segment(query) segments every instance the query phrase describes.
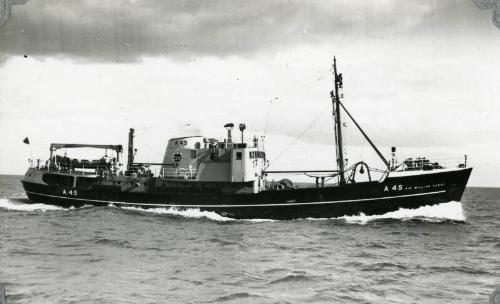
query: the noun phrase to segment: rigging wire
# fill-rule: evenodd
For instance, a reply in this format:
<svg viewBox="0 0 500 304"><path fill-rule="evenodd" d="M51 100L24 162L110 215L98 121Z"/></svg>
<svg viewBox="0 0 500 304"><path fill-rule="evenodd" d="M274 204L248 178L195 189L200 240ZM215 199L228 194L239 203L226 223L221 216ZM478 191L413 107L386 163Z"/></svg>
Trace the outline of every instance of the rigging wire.
<svg viewBox="0 0 500 304"><path fill-rule="evenodd" d="M271 111L273 102L279 100L277 99L282 99L286 96L289 95L292 90L295 90L307 87L314 83L324 80L324 79L328 76L324 75L325 71L331 72L331 67L328 68L322 68L315 71L316 75L317 76L319 75L319 77L314 77L315 78L311 81L310 81L296 85L291 89L287 90L285 93L280 96L275 97L269 100L270 103L266 117L266 122L264 132L264 138L266 137L269 124Z"/></svg>
<svg viewBox="0 0 500 304"><path fill-rule="evenodd" d="M327 107L323 108L320 112L310 124L293 140L282 152L278 154L278 156L271 161L269 163L266 167L266 168L270 166L271 164L275 162L286 152L306 133L319 119L326 111L328 109L329 105Z"/></svg>
<svg viewBox="0 0 500 304"><path fill-rule="evenodd" d="M280 158L298 139L305 134L308 130L320 117L327 109L326 107L324 111L323 109L307 128L285 148L278 156L267 164L266 169L274 162ZM320 74L320 77L315 78L314 80L294 87L294 89L305 87L309 85L325 79L327 77L322 74L326 71L331 71L331 67L329 68L323 68L316 71L316 73ZM283 95L276 97L270 100L269 99L270 103L266 117L266 122L263 139L266 137L269 124L271 108L274 101L284 97L286 95L290 92L288 92Z"/></svg>
<svg viewBox="0 0 500 304"><path fill-rule="evenodd" d="M264 139L266 135L267 134L267 130L268 128L270 115L273 102L274 101L279 99L281 97L275 97L268 101L270 102L266 118L266 123L264 131Z"/></svg>

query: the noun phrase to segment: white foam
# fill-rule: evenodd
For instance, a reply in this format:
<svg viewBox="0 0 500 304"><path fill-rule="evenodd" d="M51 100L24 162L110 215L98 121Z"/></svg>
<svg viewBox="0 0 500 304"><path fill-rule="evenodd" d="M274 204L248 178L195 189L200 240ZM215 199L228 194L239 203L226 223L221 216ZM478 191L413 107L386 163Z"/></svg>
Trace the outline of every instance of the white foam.
<svg viewBox="0 0 500 304"><path fill-rule="evenodd" d="M11 195L9 195L9 197L17 199L26 199L28 198L25 192L18 192L16 193L15 193Z"/></svg>
<svg viewBox="0 0 500 304"><path fill-rule="evenodd" d="M268 222L275 222L279 220L267 219L244 219L243 221L251 222L255 223Z"/></svg>
<svg viewBox="0 0 500 304"><path fill-rule="evenodd" d="M200 209L191 208L183 210L176 209L171 207L167 208L152 208L146 209L134 207L120 207L123 209L136 211L153 213L158 214L162 214L177 215L182 216L188 218L206 218L217 221L233 221L234 219L222 216L214 212L205 211L201 211Z"/></svg>
<svg viewBox="0 0 500 304"><path fill-rule="evenodd" d="M144 212L148 212L158 214L164 214L177 215L182 216L188 218L205 218L216 221L236 221L236 219L231 218L222 216L216 213L217 212L202 211L196 208L192 208L181 210L172 207L166 208L151 208L147 209L136 207L119 207L123 209ZM249 222L253 223L270 222L275 222L278 220L266 219L242 219L241 221ZM113 204L109 204L108 207L117 207Z"/></svg>
<svg viewBox="0 0 500 304"><path fill-rule="evenodd" d="M395 219L404 220L419 219L424 221L435 222L450 220L457 221L466 221L461 202L454 201L431 206L423 206L416 209L408 209L400 208L399 210L380 215L376 215L368 216L362 213L355 216L344 216L331 219L340 219L344 220L348 223L365 224L371 221L383 219ZM214 212L204 211L192 208L181 210L172 207L166 208L154 208L146 209L135 207L121 207L122 209L159 214L165 214L176 215L188 218L205 218L216 221L234 221L235 219L222 216ZM246 219L241 221L254 223L269 222L275 222L278 220L266 219ZM307 218L307 220L330 220L327 218ZM112 207L116 207L112 204L108 205Z"/></svg>
<svg viewBox="0 0 500 304"><path fill-rule="evenodd" d="M418 219L432 222L449 220L458 221L466 221L461 202L452 201L450 202L432 206L425 206L415 209L406 209L400 208L399 210L380 215L376 215L368 216L362 213L355 216L344 216L331 219L340 219L344 220L348 223L365 224L371 221L383 219L394 219L405 220ZM170 207L168 208L154 208L146 209L135 207L121 207L122 209L159 214L165 214L176 215L188 218L205 218L216 221L235 221L235 219L222 216L216 213L193 208L182 210ZM32 204L27 204L0 197L0 208L16 211L38 211L69 210L74 208L67 209L57 206L38 203ZM247 219L242 221L254 223L269 222L274 222L277 220L267 219ZM327 218L320 219L318 218L307 218L307 220L330 220ZM81 208L90 207L94 207L91 205L85 205ZM116 207L115 205L109 204L110 207Z"/></svg>
<svg viewBox="0 0 500 304"><path fill-rule="evenodd" d="M399 210L380 215L367 216L362 213L356 216L344 216L336 218L338 219L343 219L349 223L365 224L373 220L388 219L392 219L409 220L418 218L419 219L432 222L447 220L460 221L466 221L461 202L452 201L451 202L430 206L423 206L416 209L408 209L400 208Z"/></svg>
<svg viewBox="0 0 500 304"><path fill-rule="evenodd" d="M151 208L147 209L135 207L119 207L123 209L144 212L148 212L158 214L164 214L177 215L182 216L188 218L205 218L216 221L236 221L236 219L225 217L218 214L214 212L205 211L195 208L191 208L183 210L176 209L171 207L167 208ZM255 223L268 222L274 222L278 220L266 219L243 219L242 221ZM108 206L113 207L117 207L110 203Z"/></svg>
<svg viewBox="0 0 500 304"><path fill-rule="evenodd" d="M27 204L19 202L12 201L9 199L2 198L1 200L0 198L0 208L16 211L45 211L60 210L64 210L64 208L58 206L42 204L40 203L31 204Z"/></svg>

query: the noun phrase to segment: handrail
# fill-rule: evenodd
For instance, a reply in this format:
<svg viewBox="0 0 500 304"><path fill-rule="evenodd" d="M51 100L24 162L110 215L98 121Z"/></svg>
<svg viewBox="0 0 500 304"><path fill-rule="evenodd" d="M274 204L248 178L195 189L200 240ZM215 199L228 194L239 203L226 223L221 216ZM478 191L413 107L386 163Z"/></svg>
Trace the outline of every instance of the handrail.
<svg viewBox="0 0 500 304"><path fill-rule="evenodd" d="M140 162L135 162L131 164L133 165L131 166L139 166L144 165L151 166L149 165L160 166L158 165L164 166L173 167L176 165L172 163L156 163Z"/></svg>
<svg viewBox="0 0 500 304"><path fill-rule="evenodd" d="M339 170L279 170L275 171L271 170L263 170L262 173L264 174L268 173L271 174L290 173L330 173L339 172Z"/></svg>
<svg viewBox="0 0 500 304"><path fill-rule="evenodd" d="M91 144L76 144L56 143L52 143L49 148L53 151L64 148L85 148L106 149L111 149L115 151L120 153L124 151L122 145L111 145Z"/></svg>
<svg viewBox="0 0 500 304"><path fill-rule="evenodd" d="M164 178L170 178L191 179L196 179L197 174L199 169L195 168L162 168L161 175Z"/></svg>

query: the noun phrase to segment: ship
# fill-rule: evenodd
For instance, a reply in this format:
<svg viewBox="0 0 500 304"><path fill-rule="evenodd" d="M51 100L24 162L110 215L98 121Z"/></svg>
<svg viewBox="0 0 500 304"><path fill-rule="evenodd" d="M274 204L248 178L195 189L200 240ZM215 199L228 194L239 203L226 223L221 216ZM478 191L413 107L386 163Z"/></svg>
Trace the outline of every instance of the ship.
<svg viewBox="0 0 500 304"><path fill-rule="evenodd" d="M385 157L343 104L343 75L337 72L337 65L335 56L332 67L333 89L329 95L333 109L333 133L335 140L336 168L316 170L269 170L269 161L264 148L263 139L255 136L248 142L244 141L245 123L238 124L242 140L235 139L235 125L231 123L224 124L228 134L223 140L199 135L169 139L162 162L134 162L136 151L134 145L135 129L130 129L129 133L126 166L121 164L124 152L122 145L55 143L50 144L50 156L45 163L33 160L21 181L30 203L41 203L69 207L80 207L85 205L147 208L165 208L179 210L193 209L216 213L222 216L235 219L268 219L285 220L305 218L334 218L359 214L372 215L383 214L403 208L410 209L453 201L460 201L472 170L467 163L467 155L455 165L445 166L424 157L408 158L401 162L397 162L395 146L391 148L390 161ZM351 120L385 165L382 169L373 168L363 161L348 165L344 155L342 123L344 115ZM58 151L78 148L90 148L104 150L104 156L93 160L73 158L59 155ZM298 183L287 177L299 174L312 178L311 183ZM362 181L358 180L360 175L366 176Z"/></svg>

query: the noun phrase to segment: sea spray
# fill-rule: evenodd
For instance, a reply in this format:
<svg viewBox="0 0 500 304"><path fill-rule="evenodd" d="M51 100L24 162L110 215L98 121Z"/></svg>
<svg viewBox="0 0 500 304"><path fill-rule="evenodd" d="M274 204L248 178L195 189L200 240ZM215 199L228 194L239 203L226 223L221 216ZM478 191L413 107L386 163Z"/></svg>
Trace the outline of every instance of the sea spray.
<svg viewBox="0 0 500 304"><path fill-rule="evenodd" d="M167 208L152 208L146 209L135 207L121 207L122 209L143 212L159 214L177 215L188 218L205 218L217 221L233 221L234 219L222 216L214 212L205 211L201 211L200 209L191 208L183 210L176 209L171 207Z"/></svg>
<svg viewBox="0 0 500 304"><path fill-rule="evenodd" d="M383 219L390 219L409 220L417 218L422 220L431 222L447 220L458 221L466 221L461 202L452 201L451 202L430 206L423 206L416 209L407 209L401 208L395 211L386 213L381 215L373 215L369 216L362 214L354 216L345 216L339 217L336 219L342 219L349 223L365 224L371 221Z"/></svg>
<svg viewBox="0 0 500 304"><path fill-rule="evenodd" d="M34 204L28 204L10 200L10 199L3 198L1 199L0 200L0 208L1 208L13 211L40 211L45 212L43 211L65 210L69 210L64 208L57 206L38 203Z"/></svg>

